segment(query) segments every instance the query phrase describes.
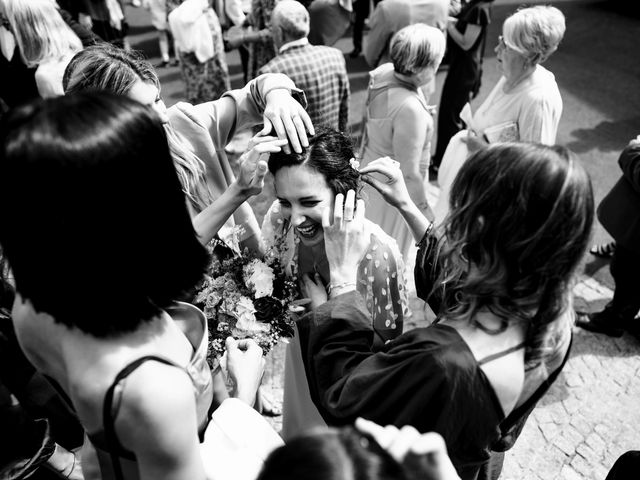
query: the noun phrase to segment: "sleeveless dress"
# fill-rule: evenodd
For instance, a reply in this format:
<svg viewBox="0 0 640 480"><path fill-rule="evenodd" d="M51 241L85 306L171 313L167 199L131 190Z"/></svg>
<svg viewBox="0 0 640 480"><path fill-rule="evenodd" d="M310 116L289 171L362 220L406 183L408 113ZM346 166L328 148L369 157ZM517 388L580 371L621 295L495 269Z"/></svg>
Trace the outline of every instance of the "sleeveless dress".
<svg viewBox="0 0 640 480"><path fill-rule="evenodd" d="M372 348L379 349L387 342L401 334L404 319L410 315L404 265L401 255L394 240L388 236L376 225L367 220L366 227L371 234L371 243L358 269L357 289L365 299L368 311L373 319L372 326L374 331ZM303 365L299 339L297 331L287 346L285 361L285 374L282 437L287 440L317 427L326 427L326 423L322 418L312 400ZM265 216L262 231L266 252L273 246L279 251L280 260L288 275L296 279L308 271L300 271L298 258L299 240L288 219L282 214L278 200L275 201Z"/></svg>
<svg viewBox="0 0 640 480"><path fill-rule="evenodd" d="M398 160L398 153L393 150L393 138L394 130L402 130L405 125L399 124L396 116L408 102L416 102L424 108L424 115L433 123L430 111L425 98L420 89L395 77L392 63L386 63L370 73L371 78L369 86L365 115L365 131L363 136L361 162L363 167L378 158L386 156ZM366 217L374 223L380 226L384 232L396 240L401 253L406 257L413 242L413 237L406 223L394 207L390 206L376 190L366 185L365 191L368 198L367 203ZM423 179L429 181L426 174L429 162L431 135L428 134L423 145L421 158L416 160L420 162L420 169ZM373 117L370 108L374 101L382 101L386 103L386 113Z"/></svg>
<svg viewBox="0 0 640 480"><path fill-rule="evenodd" d="M181 326L194 351L188 365L179 365L172 361L159 356L144 356L132 362L120 371L105 395L103 414L103 430L86 434L97 454L92 456L90 450L86 456L87 444L83 449L83 471L86 479L118 480L123 479L130 480L139 478L138 467L134 454L120 445L114 427L125 379L140 366L149 360L173 366L184 370L192 382L199 426L199 434L202 436L208 423L213 396L212 375L206 360L208 344L208 331L205 316L198 308L178 301L172 308L167 308L166 312ZM92 459L97 459L97 468L93 463Z"/></svg>

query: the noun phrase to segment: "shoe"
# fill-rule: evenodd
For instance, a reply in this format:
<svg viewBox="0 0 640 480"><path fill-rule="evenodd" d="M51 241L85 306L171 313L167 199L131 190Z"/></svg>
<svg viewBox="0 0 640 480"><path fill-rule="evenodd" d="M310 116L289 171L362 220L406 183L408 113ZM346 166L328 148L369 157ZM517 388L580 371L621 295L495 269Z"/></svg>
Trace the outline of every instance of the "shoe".
<svg viewBox="0 0 640 480"><path fill-rule="evenodd" d="M608 319L605 311L599 312L590 314L580 313L577 314L576 325L583 329L591 332L604 334L608 336L617 338L622 337L626 329L617 321L609 316Z"/></svg>
<svg viewBox="0 0 640 480"><path fill-rule="evenodd" d="M611 242L602 244L594 245L589 251L592 255L602 258L612 258L615 252L616 246L615 240Z"/></svg>
<svg viewBox="0 0 640 480"><path fill-rule="evenodd" d="M171 67L175 67L179 66L179 61L176 57L176 59L170 60L169 65Z"/></svg>
<svg viewBox="0 0 640 480"><path fill-rule="evenodd" d="M166 68L170 66L170 61L164 60L161 61L161 62L155 65L156 70L157 69L162 68Z"/></svg>
<svg viewBox="0 0 640 480"><path fill-rule="evenodd" d="M357 58L359 57L361 53L361 49L359 48L355 48L349 53L349 57L352 58Z"/></svg>

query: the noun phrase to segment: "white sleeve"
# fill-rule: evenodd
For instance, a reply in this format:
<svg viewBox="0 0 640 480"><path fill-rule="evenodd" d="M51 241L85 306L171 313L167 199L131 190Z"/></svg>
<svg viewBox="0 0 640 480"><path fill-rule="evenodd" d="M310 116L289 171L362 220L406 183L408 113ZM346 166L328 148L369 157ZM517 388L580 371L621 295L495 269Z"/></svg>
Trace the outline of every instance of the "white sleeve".
<svg viewBox="0 0 640 480"><path fill-rule="evenodd" d="M204 442L200 445L202 458L207 479L212 480L254 480L260 471L265 460L272 451L285 444L281 438L264 418L250 406L235 398L229 398L224 401L213 413L204 437Z"/></svg>

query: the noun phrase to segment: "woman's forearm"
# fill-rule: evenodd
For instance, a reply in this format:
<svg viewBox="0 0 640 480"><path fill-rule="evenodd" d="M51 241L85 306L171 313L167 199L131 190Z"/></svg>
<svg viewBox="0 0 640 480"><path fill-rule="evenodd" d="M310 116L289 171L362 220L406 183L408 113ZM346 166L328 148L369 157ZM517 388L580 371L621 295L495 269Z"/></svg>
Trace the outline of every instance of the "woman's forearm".
<svg viewBox="0 0 640 480"><path fill-rule="evenodd" d="M403 217L409 228L416 242L419 242L427 229L433 221L434 215L427 201L423 207L424 208L420 208L413 202L408 202L397 206L398 210Z"/></svg>
<svg viewBox="0 0 640 480"><path fill-rule="evenodd" d="M206 208L196 215L193 219L193 225L201 243L205 245L211 241L225 223L244 202L247 198L234 181L219 198L214 201Z"/></svg>

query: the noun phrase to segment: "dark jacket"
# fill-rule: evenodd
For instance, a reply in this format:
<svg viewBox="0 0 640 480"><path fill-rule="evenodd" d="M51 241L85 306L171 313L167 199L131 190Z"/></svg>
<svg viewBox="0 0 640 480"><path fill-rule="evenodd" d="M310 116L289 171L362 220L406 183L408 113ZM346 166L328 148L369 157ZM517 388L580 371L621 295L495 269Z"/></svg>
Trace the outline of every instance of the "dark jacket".
<svg viewBox="0 0 640 480"><path fill-rule="evenodd" d="M599 220L604 227L619 244L640 255L640 142L626 147L620 155L618 162L623 172L622 176L601 202L597 212Z"/></svg>

